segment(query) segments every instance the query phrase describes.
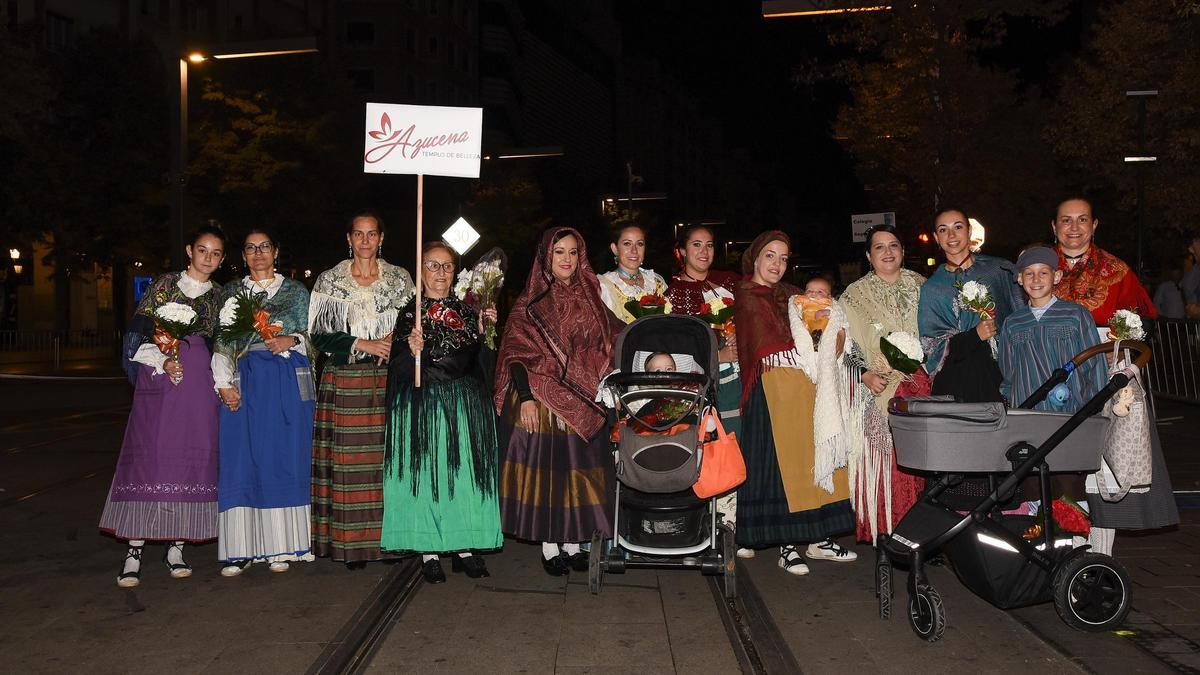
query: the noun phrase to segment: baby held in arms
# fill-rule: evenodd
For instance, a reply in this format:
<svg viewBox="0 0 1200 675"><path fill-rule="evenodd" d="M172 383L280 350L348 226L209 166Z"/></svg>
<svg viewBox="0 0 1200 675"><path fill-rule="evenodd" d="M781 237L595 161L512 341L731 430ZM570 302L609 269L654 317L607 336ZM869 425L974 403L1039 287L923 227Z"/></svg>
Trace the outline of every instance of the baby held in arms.
<svg viewBox="0 0 1200 675"><path fill-rule="evenodd" d="M824 331L828 326L834 304L832 283L826 276L818 275L809 279L805 286L803 295L793 297L794 302L801 311L801 317L806 330L811 337L815 349L819 349ZM836 347L836 353L840 355L844 346L845 334L844 327L840 327L838 333Z"/></svg>

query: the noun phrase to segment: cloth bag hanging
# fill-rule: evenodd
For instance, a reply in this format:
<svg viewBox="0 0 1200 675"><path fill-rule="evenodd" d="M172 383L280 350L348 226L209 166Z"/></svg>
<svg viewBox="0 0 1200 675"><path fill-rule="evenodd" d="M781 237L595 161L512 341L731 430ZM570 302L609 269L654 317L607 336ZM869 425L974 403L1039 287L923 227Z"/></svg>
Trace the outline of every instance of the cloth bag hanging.
<svg viewBox="0 0 1200 675"><path fill-rule="evenodd" d="M1149 489L1152 477L1151 422L1145 392L1138 379L1139 372L1136 366L1130 365L1121 368L1122 363L1118 355L1120 340L1114 345L1112 375L1123 371L1130 379L1126 387L1115 395L1106 403L1104 413L1111 421L1103 439L1103 457L1106 468L1096 474L1098 491L1102 499L1111 502L1121 501L1129 491L1144 492Z"/></svg>
<svg viewBox="0 0 1200 675"><path fill-rule="evenodd" d="M716 411L710 407L707 418L715 425L716 438L702 444L702 449L700 474L692 489L698 497L706 499L726 493L743 483L746 478L746 467L735 433L727 434ZM701 435L708 427L708 422L699 425Z"/></svg>

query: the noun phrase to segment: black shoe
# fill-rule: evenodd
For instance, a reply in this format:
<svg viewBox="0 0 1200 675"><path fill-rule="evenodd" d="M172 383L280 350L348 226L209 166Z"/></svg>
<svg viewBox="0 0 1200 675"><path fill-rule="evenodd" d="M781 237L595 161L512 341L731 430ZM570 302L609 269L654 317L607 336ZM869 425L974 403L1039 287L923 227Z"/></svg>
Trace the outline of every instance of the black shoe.
<svg viewBox="0 0 1200 675"><path fill-rule="evenodd" d="M367 561L358 560L360 561L347 561L344 563L346 568L349 570L359 570L364 569Z"/></svg>
<svg viewBox="0 0 1200 675"><path fill-rule="evenodd" d="M542 565L547 574L551 576L567 576L570 572L570 563L568 557L564 554L560 554L548 559L542 557Z"/></svg>
<svg viewBox="0 0 1200 675"><path fill-rule="evenodd" d="M436 558L423 563L422 574L426 582L432 584L438 584L446 582L446 577L438 559Z"/></svg>
<svg viewBox="0 0 1200 675"><path fill-rule="evenodd" d="M470 578L476 579L483 577L491 576L486 567L486 562L481 556L473 555L465 557L455 555L452 560L452 571L465 573Z"/></svg>
<svg viewBox="0 0 1200 675"><path fill-rule="evenodd" d="M578 572L587 572L589 568L589 553L586 551L581 551L572 555L566 556L569 564L572 570Z"/></svg>

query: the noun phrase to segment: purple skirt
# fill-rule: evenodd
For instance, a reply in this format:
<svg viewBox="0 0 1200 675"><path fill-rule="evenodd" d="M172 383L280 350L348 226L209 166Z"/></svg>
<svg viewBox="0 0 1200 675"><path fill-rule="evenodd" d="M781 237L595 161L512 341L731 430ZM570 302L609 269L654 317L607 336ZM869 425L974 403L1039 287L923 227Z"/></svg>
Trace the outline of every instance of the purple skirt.
<svg viewBox="0 0 1200 675"><path fill-rule="evenodd" d="M99 528L123 539L162 539L195 541L216 538L217 462L218 458L217 427L219 401L214 392L210 363L211 354L202 337L191 336L180 345L179 358L185 375L179 385L172 385L167 375L155 375L152 368L140 364L132 406L116 471Z"/></svg>
<svg viewBox="0 0 1200 675"><path fill-rule="evenodd" d="M524 540L561 543L589 541L596 529L608 537L612 536L611 500L614 484L614 461L606 428L587 441L567 428L564 423L539 402L539 429L531 434L515 425L519 407L513 394L500 419L501 456L499 486L502 531Z"/></svg>

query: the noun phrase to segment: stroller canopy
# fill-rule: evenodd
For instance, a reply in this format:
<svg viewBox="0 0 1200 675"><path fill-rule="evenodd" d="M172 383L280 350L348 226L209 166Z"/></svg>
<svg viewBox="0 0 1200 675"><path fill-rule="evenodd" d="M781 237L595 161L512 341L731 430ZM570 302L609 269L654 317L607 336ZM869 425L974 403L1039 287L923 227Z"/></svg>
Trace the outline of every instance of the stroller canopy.
<svg viewBox="0 0 1200 675"><path fill-rule="evenodd" d="M667 314L645 316L628 325L619 335L614 352L614 367L623 373L631 373L641 370L634 365L634 357L637 352L665 352L671 354L685 354L691 356L707 375L713 376L718 370L717 344L714 332L706 322L695 317L680 315Z"/></svg>

